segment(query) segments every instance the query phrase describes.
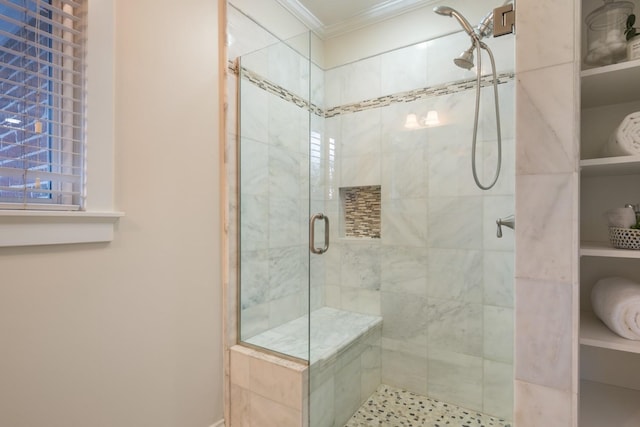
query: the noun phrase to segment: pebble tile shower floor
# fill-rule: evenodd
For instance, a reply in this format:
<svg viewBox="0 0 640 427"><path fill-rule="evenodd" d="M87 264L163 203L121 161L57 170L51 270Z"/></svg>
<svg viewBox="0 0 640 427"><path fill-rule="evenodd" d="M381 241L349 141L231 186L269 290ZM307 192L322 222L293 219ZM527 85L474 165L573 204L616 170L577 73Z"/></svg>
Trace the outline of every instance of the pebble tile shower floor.
<svg viewBox="0 0 640 427"><path fill-rule="evenodd" d="M510 422L419 395L410 392L385 385L380 385L377 390L360 408L347 423L344 427L364 427L381 426L388 427L511 427Z"/></svg>

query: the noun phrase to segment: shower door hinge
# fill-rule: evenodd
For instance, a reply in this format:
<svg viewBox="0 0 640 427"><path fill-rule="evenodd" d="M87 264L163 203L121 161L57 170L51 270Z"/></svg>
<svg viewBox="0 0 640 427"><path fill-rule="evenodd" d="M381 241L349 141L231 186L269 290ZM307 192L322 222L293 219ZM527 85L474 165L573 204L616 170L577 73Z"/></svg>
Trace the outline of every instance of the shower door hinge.
<svg viewBox="0 0 640 427"><path fill-rule="evenodd" d="M494 26L493 31L494 37L496 37L508 34L514 33L515 29L515 10L512 4L508 4L503 6L495 8L493 12L493 16Z"/></svg>

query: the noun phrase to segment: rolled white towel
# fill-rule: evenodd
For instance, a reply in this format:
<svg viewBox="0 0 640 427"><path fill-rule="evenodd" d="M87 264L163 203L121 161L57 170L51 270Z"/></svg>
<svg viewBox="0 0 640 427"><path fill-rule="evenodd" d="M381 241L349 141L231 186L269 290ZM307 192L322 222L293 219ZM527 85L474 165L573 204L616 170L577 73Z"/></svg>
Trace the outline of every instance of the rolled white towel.
<svg viewBox="0 0 640 427"><path fill-rule="evenodd" d="M603 157L611 157L633 155L634 153L630 150L617 139L617 128L609 137L604 145L601 153Z"/></svg>
<svg viewBox="0 0 640 427"><path fill-rule="evenodd" d="M633 155L640 155L640 111L627 115L614 130L603 147L602 154L605 157Z"/></svg>
<svg viewBox="0 0 640 427"><path fill-rule="evenodd" d="M595 285L591 294L591 298L592 306L596 315L614 332L624 338L632 340L640 340L640 284L631 280L620 277L609 277L599 280Z"/></svg>

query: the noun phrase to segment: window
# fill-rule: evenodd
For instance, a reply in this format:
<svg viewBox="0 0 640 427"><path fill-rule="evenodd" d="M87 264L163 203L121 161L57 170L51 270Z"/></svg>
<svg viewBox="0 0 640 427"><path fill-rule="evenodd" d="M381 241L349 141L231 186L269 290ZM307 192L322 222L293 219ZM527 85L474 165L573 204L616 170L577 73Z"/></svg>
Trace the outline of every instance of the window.
<svg viewBox="0 0 640 427"><path fill-rule="evenodd" d="M115 225L123 214L114 209L115 87L115 7L113 0L0 0L0 139L5 145L0 146L0 188L2 192L0 202L0 247L113 241ZM22 42L21 48L10 46Z"/></svg>
<svg viewBox="0 0 640 427"><path fill-rule="evenodd" d="M0 209L45 210L80 210L84 208L84 82L85 0L0 0Z"/></svg>

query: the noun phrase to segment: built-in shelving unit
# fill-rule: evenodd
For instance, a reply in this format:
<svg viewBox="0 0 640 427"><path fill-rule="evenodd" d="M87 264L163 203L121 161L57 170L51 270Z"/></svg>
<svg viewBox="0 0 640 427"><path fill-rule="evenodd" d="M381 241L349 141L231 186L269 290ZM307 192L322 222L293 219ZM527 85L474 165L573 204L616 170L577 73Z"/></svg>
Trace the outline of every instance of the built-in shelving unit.
<svg viewBox="0 0 640 427"><path fill-rule="evenodd" d="M581 171L583 176L602 176L625 175L640 174L640 156L621 156L619 157L614 157L591 159L581 160L580 165Z"/></svg>
<svg viewBox="0 0 640 427"><path fill-rule="evenodd" d="M581 256L601 257L622 258L633 258L640 259L640 251L636 250L621 249L615 248L608 242L581 242L580 253Z"/></svg>
<svg viewBox="0 0 640 427"><path fill-rule="evenodd" d="M580 427L638 427L638 420L640 420L640 391L589 381L581 381L580 402Z"/></svg>
<svg viewBox="0 0 640 427"><path fill-rule="evenodd" d="M636 353L640 353L640 341L629 340L621 337L612 332L602 321L597 318L593 312L584 311L581 313L580 336L580 344L609 349ZM640 400L637 405L640 407Z"/></svg>
<svg viewBox="0 0 640 427"><path fill-rule="evenodd" d="M607 225L603 215L609 209L640 202L640 155L602 158L596 158L609 137L626 115L640 110L640 59L583 70L580 72L581 102L581 153L586 159L580 160L581 194L580 230L584 239L602 241L582 241L580 246L581 304L579 341L581 348L581 376L579 400L580 412L579 427L640 427L640 376L627 374L640 368L640 342L622 338L613 332L594 314L590 305L590 291L599 278L614 275L627 275L634 280L640 280L640 250L615 249L607 240ZM582 40L586 41L585 16L603 4L599 0L581 0L583 12L581 19ZM640 0L633 0L637 14L640 7Z"/></svg>
<svg viewBox="0 0 640 427"><path fill-rule="evenodd" d="M640 59L629 61L581 71L582 90L581 95L582 108L588 108L598 106L623 103L633 101L640 99L640 86L637 81L640 77Z"/></svg>

